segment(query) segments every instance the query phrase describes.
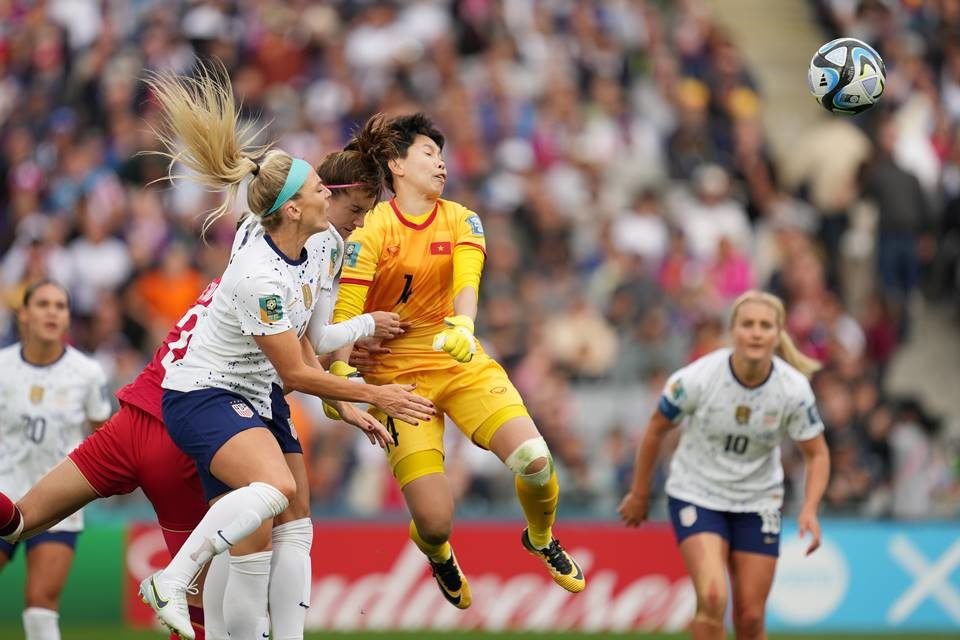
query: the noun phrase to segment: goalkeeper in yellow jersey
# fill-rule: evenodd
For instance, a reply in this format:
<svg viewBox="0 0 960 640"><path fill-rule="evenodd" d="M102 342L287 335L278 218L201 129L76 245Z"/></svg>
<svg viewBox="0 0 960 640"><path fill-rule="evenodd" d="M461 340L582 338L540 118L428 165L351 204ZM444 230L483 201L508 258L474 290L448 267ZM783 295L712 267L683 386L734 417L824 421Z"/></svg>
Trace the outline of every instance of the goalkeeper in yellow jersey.
<svg viewBox="0 0 960 640"><path fill-rule="evenodd" d="M438 415L416 427L379 414L394 439L387 456L412 516L410 537L428 558L444 598L461 609L471 604L470 588L449 543L454 510L453 494L444 470L443 412L478 446L493 451L515 475L516 492L528 524L521 536L522 547L542 560L555 582L573 593L584 590L584 573L551 532L560 492L550 451L503 368L483 351L474 336L479 284L485 257L484 230L478 215L457 203L441 199L446 180L446 169L442 154L444 139L427 115L420 113L385 120L379 128L382 166L395 198L378 204L346 242L341 287L333 318L336 323L373 310L396 312L411 328L388 344L390 353L377 357L365 379L374 384L411 383L438 408ZM352 368L340 363L330 370L349 374ZM339 352L338 359L347 362L348 350Z"/></svg>

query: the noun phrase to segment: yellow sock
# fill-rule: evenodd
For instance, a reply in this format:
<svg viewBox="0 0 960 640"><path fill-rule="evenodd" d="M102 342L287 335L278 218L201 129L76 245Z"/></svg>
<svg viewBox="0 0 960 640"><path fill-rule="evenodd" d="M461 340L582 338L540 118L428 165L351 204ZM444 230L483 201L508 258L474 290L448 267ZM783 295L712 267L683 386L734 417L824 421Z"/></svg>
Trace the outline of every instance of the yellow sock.
<svg viewBox="0 0 960 640"><path fill-rule="evenodd" d="M411 539L424 554L433 561L439 563L447 561L450 557L452 552L449 542L444 542L438 545L428 543L422 539L416 527L415 522L411 520L409 526L409 535Z"/></svg>
<svg viewBox="0 0 960 640"><path fill-rule="evenodd" d="M552 537L551 527L555 519L557 506L559 498L559 485L555 471L551 476L547 484L541 487L532 485L524 481L520 475L515 477L516 493L528 524L528 533L530 541L536 548L541 549L548 546Z"/></svg>

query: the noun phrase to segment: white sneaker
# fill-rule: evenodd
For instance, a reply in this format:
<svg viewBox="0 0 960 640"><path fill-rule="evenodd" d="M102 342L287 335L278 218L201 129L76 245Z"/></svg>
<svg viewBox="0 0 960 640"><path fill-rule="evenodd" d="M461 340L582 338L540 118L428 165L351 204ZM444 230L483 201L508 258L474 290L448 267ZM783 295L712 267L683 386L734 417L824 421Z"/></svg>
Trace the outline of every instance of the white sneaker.
<svg viewBox="0 0 960 640"><path fill-rule="evenodd" d="M141 600L153 609L161 623L185 640L195 640L195 633L191 624L186 597L186 588L180 587L163 580L161 570L141 581L139 592Z"/></svg>

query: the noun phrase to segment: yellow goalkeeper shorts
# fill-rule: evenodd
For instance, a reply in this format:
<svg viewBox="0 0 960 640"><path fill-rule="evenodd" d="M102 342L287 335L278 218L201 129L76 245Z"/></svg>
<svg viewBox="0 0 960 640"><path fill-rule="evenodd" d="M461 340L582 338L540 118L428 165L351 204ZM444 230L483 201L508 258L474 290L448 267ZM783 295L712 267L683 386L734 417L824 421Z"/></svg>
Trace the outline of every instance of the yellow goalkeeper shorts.
<svg viewBox="0 0 960 640"><path fill-rule="evenodd" d="M387 452L389 462L401 487L415 479L433 473L443 473L443 456L444 414L448 415L462 433L478 446L488 449L491 439L499 427L512 418L529 415L522 398L500 364L480 351L469 363L457 363L451 359L451 366L444 369L416 370L416 358L394 357L386 368L366 377L369 382L376 384L416 384L415 393L431 400L438 410L438 415L415 426L387 416L381 411L372 408L371 413L386 426L394 440ZM433 451L436 455L417 455L405 464L400 463L414 453Z"/></svg>

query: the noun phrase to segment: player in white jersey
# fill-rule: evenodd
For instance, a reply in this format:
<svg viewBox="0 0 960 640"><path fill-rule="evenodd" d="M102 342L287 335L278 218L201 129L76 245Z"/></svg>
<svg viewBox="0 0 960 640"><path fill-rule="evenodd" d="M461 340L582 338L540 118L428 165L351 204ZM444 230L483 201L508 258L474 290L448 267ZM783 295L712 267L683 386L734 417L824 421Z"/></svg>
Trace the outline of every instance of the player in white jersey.
<svg viewBox="0 0 960 640"><path fill-rule="evenodd" d="M684 423L680 441L671 463L666 489L672 523L697 595L697 610L690 629L695 640L724 639L724 616L727 603L727 571L733 591L733 619L737 639L764 639L764 612L778 557L783 481L779 442L788 435L802 452L806 467L805 495L798 519L800 534L811 533L808 555L819 547L821 536L817 513L829 475L829 455L809 378L821 365L798 351L784 328L785 312L781 299L769 293L748 290L735 301L731 312L730 329L733 348L714 351L671 375L638 450L632 488L620 504L619 513L628 526L637 526L647 518L651 479L664 435L677 424ZM773 355L778 349L783 358Z"/></svg>
<svg viewBox="0 0 960 640"><path fill-rule="evenodd" d="M396 336L401 330L398 314L388 312L372 312L338 324L329 324L343 257L343 238L363 224L364 216L376 203L383 181L379 164L363 143L360 149L348 149L328 154L317 170L330 192L328 213L331 228L308 238L306 245L308 251L316 249L321 255L314 269L319 275L315 307L308 326L307 335L317 354L326 354L364 337L382 339ZM306 614L310 601L311 575L309 554L314 530L305 494L302 504L295 502L273 521L269 583L269 613L272 637L285 640L303 637ZM249 606L247 600L238 604L235 598L224 599L224 590L229 583L232 594L256 590L256 583L264 577L247 571L249 563L229 561L225 553L212 560L204 587L204 617L206 636L209 640L217 640L228 637L226 619L241 617L231 614L232 609ZM241 224L236 235L232 254L265 234L257 216L249 216ZM358 140L369 140L370 130L358 131Z"/></svg>
<svg viewBox="0 0 960 640"><path fill-rule="evenodd" d="M104 372L95 361L63 343L70 321L67 293L60 285L50 281L43 281L27 288L18 317L23 341L0 350L0 460L0 491L16 499L24 495L36 481L52 468L95 427L109 417L111 410ZM77 535L83 528L83 513L79 511L27 542L27 577L23 622L26 640L53 640L59 638L58 613L59 599L73 559ZM9 562L18 544L0 540L0 571Z"/></svg>
<svg viewBox="0 0 960 640"><path fill-rule="evenodd" d="M160 134L172 157L188 166L201 184L228 190L225 202L209 216L207 225L230 208L240 183L251 177L247 192L248 209L258 217L266 234L242 247L227 266L206 317L199 322L190 342L176 352L164 378L163 417L171 439L193 459L212 507L167 567L141 582L140 593L162 622L184 638L194 639L184 596L191 581L212 556L232 547L231 561L243 565L244 574L269 574L272 521L292 504L296 509L307 504L306 475L300 448L282 394L285 387L333 400L345 419L365 431L372 440L384 447L391 437L377 420L349 405L349 401L367 402L401 419L425 420L435 413L430 402L411 393L413 385L356 385L323 371L305 334L316 299L319 275L310 270L319 259L318 250L305 247L308 238L328 228L328 191L310 164L279 150L253 149L248 128L237 132L237 113L231 87L222 66L215 71L201 70L194 79L167 75L154 76L149 84L162 108L166 130ZM234 595L228 583L225 599L234 603L235 619L226 621L231 638L268 636L266 612L259 605L267 599L268 580L260 580L261 591Z"/></svg>

